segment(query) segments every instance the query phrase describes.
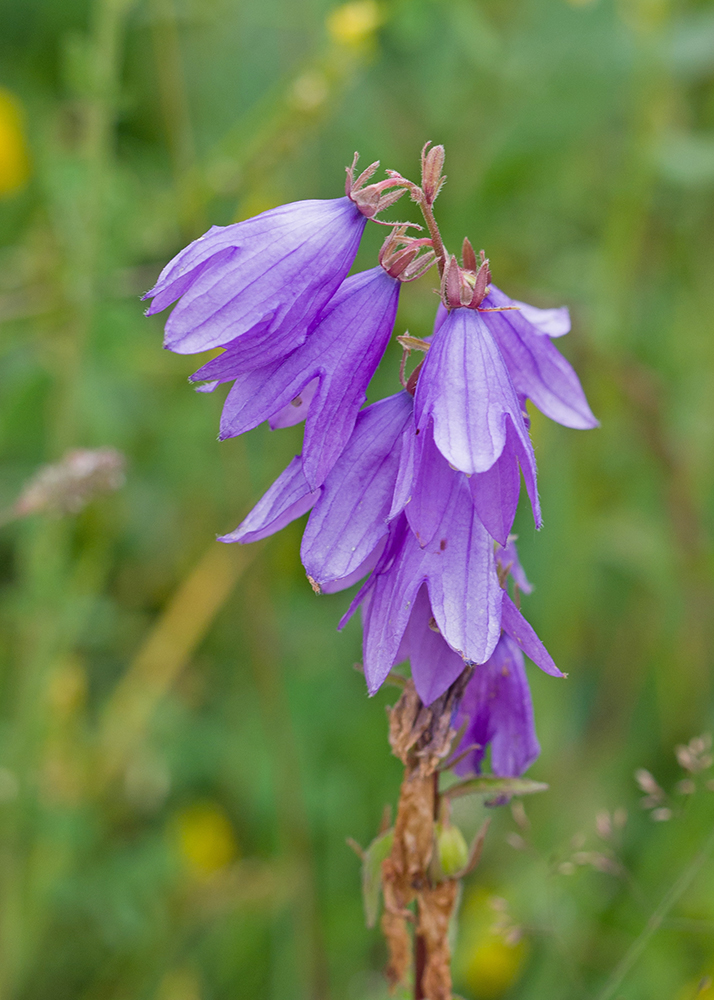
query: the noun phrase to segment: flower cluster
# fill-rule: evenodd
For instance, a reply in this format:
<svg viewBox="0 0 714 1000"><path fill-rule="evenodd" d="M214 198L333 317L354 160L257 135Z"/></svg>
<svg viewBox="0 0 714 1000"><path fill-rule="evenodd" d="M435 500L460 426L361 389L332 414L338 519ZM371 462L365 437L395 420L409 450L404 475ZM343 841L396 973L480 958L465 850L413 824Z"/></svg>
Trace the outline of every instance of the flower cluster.
<svg viewBox="0 0 714 1000"><path fill-rule="evenodd" d="M526 399L555 421L575 429L597 426L575 372L552 342L570 329L567 309L539 309L511 299L492 283L489 261L464 240L461 263L445 249L432 208L443 182L443 147L423 150L421 186L390 170L386 180L370 183L379 163L374 163L357 179L349 168L345 198L290 204L226 228L214 227L169 263L150 292L152 314L177 301L166 323L165 347L181 353L223 348L191 378L203 392L232 381L221 416L220 438L235 437L267 420L274 429L305 421L303 448L235 531L220 540L245 543L264 538L310 510L300 554L313 590L329 594L365 579L341 625L360 607L364 632L364 670L370 694L376 692L395 665L409 659L416 690L426 706L442 695L469 664L476 666L459 709L466 723L461 770L478 770L489 743L493 772L503 776L519 775L539 753L523 654L552 676L562 675L519 609L519 594L530 592L511 534L523 477L537 528L541 519ZM401 286L423 275L435 263L440 273L440 302L429 338L399 337L405 352L420 351L424 357L407 379L402 363L400 392L365 407L366 390L392 335ZM429 237L408 236L408 224L394 223L374 269L349 275L367 219L374 219L406 192L420 205Z"/></svg>

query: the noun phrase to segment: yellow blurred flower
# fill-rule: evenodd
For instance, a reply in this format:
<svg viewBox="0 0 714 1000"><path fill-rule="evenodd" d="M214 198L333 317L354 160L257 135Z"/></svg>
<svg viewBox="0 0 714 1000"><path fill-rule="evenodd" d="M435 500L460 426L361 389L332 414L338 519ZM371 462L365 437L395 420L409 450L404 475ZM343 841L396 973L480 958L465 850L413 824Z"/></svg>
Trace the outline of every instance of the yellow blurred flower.
<svg viewBox="0 0 714 1000"><path fill-rule="evenodd" d="M343 45L356 46L366 41L371 37L382 22L382 16L378 4L373 0L354 0L335 9L328 15L326 23L328 31L333 40Z"/></svg>
<svg viewBox="0 0 714 1000"><path fill-rule="evenodd" d="M711 975L706 974L696 980L687 982L682 988L676 996L676 1000L693 1000L696 998L702 997L708 1000L714 996L714 981Z"/></svg>
<svg viewBox="0 0 714 1000"><path fill-rule="evenodd" d="M223 868L238 856L238 846L234 831L229 819L218 804L210 802L198 802L182 810L175 819L175 834L179 854L189 870L196 876L209 876Z"/></svg>
<svg viewBox="0 0 714 1000"><path fill-rule="evenodd" d="M484 1000L501 997L515 980L520 970L524 956L525 944L523 940L514 945L509 944L494 935L489 934L472 949L463 969L463 978L474 993Z"/></svg>
<svg viewBox="0 0 714 1000"><path fill-rule="evenodd" d="M164 977L160 985L158 993L158 1000L201 1000L201 991L198 979L192 971L184 968L170 971Z"/></svg>
<svg viewBox="0 0 714 1000"><path fill-rule="evenodd" d="M513 923L507 911L507 902L480 887L468 893L462 906L458 944L454 958L454 970L457 983L461 983L480 1000L495 1000L505 994L515 982L521 973L528 948L528 944L519 928Z"/></svg>
<svg viewBox="0 0 714 1000"><path fill-rule="evenodd" d="M0 197L12 194L26 184L30 172L28 151L23 126L23 116L20 104L14 96L7 90L0 88Z"/></svg>

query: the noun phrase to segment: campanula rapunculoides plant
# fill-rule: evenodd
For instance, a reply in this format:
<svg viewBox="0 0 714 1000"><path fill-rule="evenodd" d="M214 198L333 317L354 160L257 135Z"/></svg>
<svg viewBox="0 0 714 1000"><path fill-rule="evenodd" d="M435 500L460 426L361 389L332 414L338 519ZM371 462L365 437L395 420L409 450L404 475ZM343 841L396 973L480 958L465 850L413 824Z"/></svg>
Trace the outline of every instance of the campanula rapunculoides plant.
<svg viewBox="0 0 714 1000"><path fill-rule="evenodd" d="M375 183L376 162L355 179L356 159L348 170L345 198L289 204L228 227L213 227L168 264L150 293L152 314L176 303L166 323L165 347L182 354L223 349L192 376L201 392L231 381L221 417L220 439L235 437L267 420L273 429L305 422L303 448L240 524L220 541L248 543L268 536L309 511L300 554L314 592L331 594L363 580L341 624L360 608L363 625L363 668L370 695L388 679L404 689L390 716L390 744L406 768L395 823L361 853L367 883L375 880L384 897L383 929L389 949L387 975L393 986L412 979L415 998L447 1000L452 996L447 929L456 904L459 879L477 864L485 828L469 849L448 816L451 798L473 791L488 795L493 805L544 786L520 777L540 753L523 655L553 677L563 676L520 610L520 597L531 589L518 558L512 533L522 475L537 528L542 521L526 400L566 427L583 429L597 426L575 372L553 343L571 329L567 308L539 309L508 297L492 283L490 261L464 238L460 261L446 249L432 209L444 181L444 148L424 146L419 186L393 170ZM423 339L402 335L403 356L397 393L365 407L366 390L392 335L401 286L425 275L436 264L441 295L431 335ZM390 228L375 268L348 276L368 218ZM421 209L428 235L411 235L412 223L387 223L379 216L407 192ZM464 780L440 789L439 774L451 768ZM408 376L405 363L413 351L424 356ZM409 680L392 668L409 660ZM489 747L491 774L480 773Z"/></svg>

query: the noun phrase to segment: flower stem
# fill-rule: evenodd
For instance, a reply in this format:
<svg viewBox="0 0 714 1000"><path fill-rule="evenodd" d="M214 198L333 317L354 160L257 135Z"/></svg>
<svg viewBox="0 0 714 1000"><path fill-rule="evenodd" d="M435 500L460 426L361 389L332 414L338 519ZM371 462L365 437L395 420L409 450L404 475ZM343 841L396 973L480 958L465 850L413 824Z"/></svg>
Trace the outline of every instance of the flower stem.
<svg viewBox="0 0 714 1000"><path fill-rule="evenodd" d="M432 205L423 194L418 202L419 206L428 229L434 250L436 254L437 264L440 277L443 276L447 257L447 252L442 239L434 214Z"/></svg>
<svg viewBox="0 0 714 1000"><path fill-rule="evenodd" d="M415 934L415 962L414 985L414 1000L426 1000L423 990L423 979L426 963L427 954L425 941L423 936L419 934ZM418 918L418 902L417 904L417 920Z"/></svg>

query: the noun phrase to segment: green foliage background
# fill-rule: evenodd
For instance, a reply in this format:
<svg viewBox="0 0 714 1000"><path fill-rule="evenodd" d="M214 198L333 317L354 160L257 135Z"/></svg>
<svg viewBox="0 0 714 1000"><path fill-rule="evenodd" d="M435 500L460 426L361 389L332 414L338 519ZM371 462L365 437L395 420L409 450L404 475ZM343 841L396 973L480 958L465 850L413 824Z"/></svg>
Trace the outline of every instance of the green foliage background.
<svg viewBox="0 0 714 1000"><path fill-rule="evenodd" d="M482 865L467 883L456 956L457 990L467 997L688 999L707 994L714 969L714 861L704 864L613 994L605 983L713 827L714 794L701 776L695 795L672 792L670 821L656 823L639 805L633 770L647 766L669 791L683 777L673 747L712 727L712 521L714 494L714 8L694 0L383 0L374 31L314 0L0 0L0 82L23 106L31 169L26 187L0 200L0 508L9 508L33 470L73 447L115 446L128 456L126 487L72 518L28 517L0 528L0 1000L379 1000L384 946L362 923L358 862L344 844L348 834L365 844L375 835L384 803L396 801L400 768L388 753L384 708L396 695L387 689L370 701L352 664L360 658L360 628L334 629L350 595L314 598L298 563L299 524L253 549L222 548L213 538L234 527L299 447L301 428L216 443L220 398L194 394L185 381L198 362L161 351L162 317L145 320L139 299L168 258L199 233L291 199L339 196L353 150L414 177L424 140L446 144L449 181L437 205L447 245L456 250L465 234L488 252L496 280L515 297L541 305L570 304L575 328L559 346L576 365L602 427L582 434L533 417L545 527L536 537L528 511L519 512L521 558L536 588L525 611L569 679L563 683L530 671L543 754L530 773L551 790L526 802L531 827L496 809ZM615 874L572 860L573 851L614 851L594 830L597 812L627 808ZM428 278L403 293L397 332L428 333L435 300ZM503 897L525 937L511 946L490 931L492 896ZM394 344L373 386L372 398L395 390L399 354ZM384 232L370 225L358 264L370 267ZM458 818L468 832L482 820L483 808L463 799Z"/></svg>

